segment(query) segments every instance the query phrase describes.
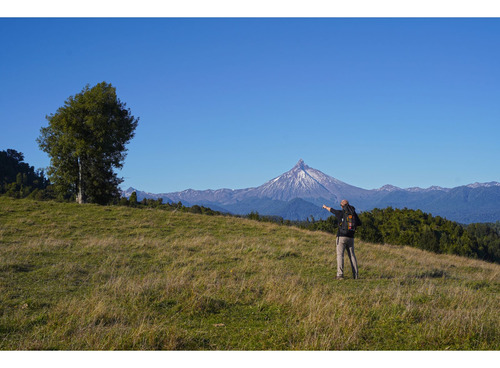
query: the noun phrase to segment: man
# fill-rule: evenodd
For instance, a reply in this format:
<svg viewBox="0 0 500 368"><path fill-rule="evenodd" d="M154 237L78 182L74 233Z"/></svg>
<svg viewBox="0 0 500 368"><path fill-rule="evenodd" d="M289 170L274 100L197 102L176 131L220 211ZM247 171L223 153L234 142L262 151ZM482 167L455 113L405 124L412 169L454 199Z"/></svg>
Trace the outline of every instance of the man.
<svg viewBox="0 0 500 368"><path fill-rule="evenodd" d="M342 280L344 279L344 252L346 249L351 265L354 279L358 279L358 268L357 261L354 250L354 239L355 227L361 225L361 222L358 217L353 206L350 206L348 201L344 199L341 203L342 210L335 210L323 204L323 208L334 214L338 220L339 226L337 234L337 244L336 248L337 252L337 279Z"/></svg>

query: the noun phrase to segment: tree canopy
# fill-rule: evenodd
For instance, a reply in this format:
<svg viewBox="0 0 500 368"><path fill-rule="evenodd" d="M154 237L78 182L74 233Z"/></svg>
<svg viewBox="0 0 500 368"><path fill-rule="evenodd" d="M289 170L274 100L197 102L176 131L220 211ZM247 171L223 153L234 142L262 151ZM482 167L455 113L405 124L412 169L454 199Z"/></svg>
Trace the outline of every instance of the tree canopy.
<svg viewBox="0 0 500 368"><path fill-rule="evenodd" d="M103 81L90 89L88 84L82 91L74 96L70 96L56 112L46 117L49 123L47 127L41 128L41 134L37 141L41 149L50 156L51 164L47 172L56 191L68 198L75 198L78 203L88 202L105 204L120 196L118 185L123 181L113 170L117 168L122 168L127 151L125 146L133 137L139 119L134 117L124 103L117 98L115 87Z"/></svg>
<svg viewBox="0 0 500 368"><path fill-rule="evenodd" d="M0 194L6 194L13 197L20 198L28 196L34 192L46 189L50 182L45 178L44 171L41 169L35 170L34 167L25 162L24 161L24 154L13 149L8 149L4 151L0 151Z"/></svg>

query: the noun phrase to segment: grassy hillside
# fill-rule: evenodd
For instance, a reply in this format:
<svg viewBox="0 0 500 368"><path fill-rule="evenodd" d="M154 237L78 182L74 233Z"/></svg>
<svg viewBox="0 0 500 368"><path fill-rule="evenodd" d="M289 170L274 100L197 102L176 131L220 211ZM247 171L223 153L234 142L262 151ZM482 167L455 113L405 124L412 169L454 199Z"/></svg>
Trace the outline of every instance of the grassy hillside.
<svg viewBox="0 0 500 368"><path fill-rule="evenodd" d="M335 281L335 237L330 234L303 230L243 219L156 210L15 200L0 196L0 350L45 349L83 350L134 349L302 350L339 349L385 350L451 349L498 350L500 346L500 265L453 256L437 255L409 247L386 246L357 242L357 253L361 280ZM347 278L351 272L347 263Z"/></svg>

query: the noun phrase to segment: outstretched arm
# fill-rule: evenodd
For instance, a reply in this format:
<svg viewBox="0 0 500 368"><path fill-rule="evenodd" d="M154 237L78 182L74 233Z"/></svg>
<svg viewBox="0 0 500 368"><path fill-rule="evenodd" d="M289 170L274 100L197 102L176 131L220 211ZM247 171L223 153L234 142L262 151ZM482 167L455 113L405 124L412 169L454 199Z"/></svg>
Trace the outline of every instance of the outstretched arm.
<svg viewBox="0 0 500 368"><path fill-rule="evenodd" d="M337 210L332 208L325 205L323 205L323 208L327 210L336 216L337 220L340 221L341 221L343 214L342 210Z"/></svg>

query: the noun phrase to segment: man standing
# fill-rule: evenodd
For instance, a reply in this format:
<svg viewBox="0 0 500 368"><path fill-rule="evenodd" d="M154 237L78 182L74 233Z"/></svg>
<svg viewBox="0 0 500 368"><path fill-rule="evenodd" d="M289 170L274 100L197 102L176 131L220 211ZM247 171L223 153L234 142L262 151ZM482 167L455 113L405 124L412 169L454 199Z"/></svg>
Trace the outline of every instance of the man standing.
<svg viewBox="0 0 500 368"><path fill-rule="evenodd" d="M342 210L335 210L323 204L323 208L334 214L338 220L339 226L337 234L337 244L336 248L337 252L337 279L342 280L344 279L344 252L346 249L351 265L354 280L358 278L358 268L357 261L354 250L354 235L356 227L361 225L361 222L358 217L353 206L349 205L348 201L344 199L341 203Z"/></svg>

